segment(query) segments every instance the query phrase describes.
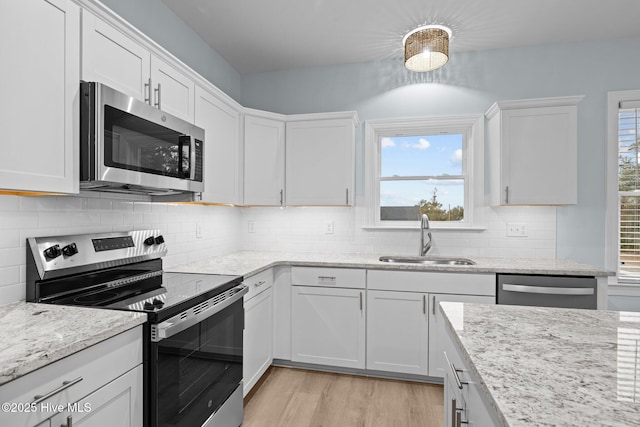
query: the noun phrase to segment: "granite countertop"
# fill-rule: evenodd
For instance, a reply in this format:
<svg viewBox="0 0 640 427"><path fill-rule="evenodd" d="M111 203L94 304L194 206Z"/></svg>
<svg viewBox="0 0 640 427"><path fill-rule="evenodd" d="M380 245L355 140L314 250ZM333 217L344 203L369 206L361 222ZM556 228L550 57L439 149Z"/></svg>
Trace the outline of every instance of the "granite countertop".
<svg viewBox="0 0 640 427"><path fill-rule="evenodd" d="M380 254L302 253L258 251L239 251L227 255L212 257L207 259L168 268L167 270L178 272L238 275L248 277L266 269L278 265L339 267L417 271L464 272L475 273L507 273L530 274L549 274L587 276L608 276L614 274L609 272L587 265L564 259L510 258L500 258L478 257L470 258L477 263L469 266L433 265L428 265L405 263L388 263L379 261Z"/></svg>
<svg viewBox="0 0 640 427"><path fill-rule="evenodd" d="M2 327L2 337L0 341L0 385L10 381L88 347L146 322L146 314L88 308L29 303L23 301L0 306L0 323Z"/></svg>
<svg viewBox="0 0 640 427"><path fill-rule="evenodd" d="M470 368L478 377L480 386L488 396L504 426L516 427L545 426L640 426L640 388L638 384L640 329L640 313L632 313L605 311L459 303L441 303L441 309L448 320L446 327L453 331Z"/></svg>

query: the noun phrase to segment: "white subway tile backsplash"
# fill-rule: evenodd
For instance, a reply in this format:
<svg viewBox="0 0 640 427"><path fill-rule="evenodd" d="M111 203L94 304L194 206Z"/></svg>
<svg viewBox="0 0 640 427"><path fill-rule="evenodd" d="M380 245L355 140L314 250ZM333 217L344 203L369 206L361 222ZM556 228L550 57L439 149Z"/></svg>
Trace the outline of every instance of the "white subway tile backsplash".
<svg viewBox="0 0 640 427"><path fill-rule="evenodd" d="M415 255L418 250L419 233L417 229L402 230L362 229L367 213L362 207L350 208L240 208L169 203L160 204L125 195L85 192L78 196L40 197L0 196L0 304L24 299L26 251L25 242L27 237L156 228L164 234L169 248L164 264L166 268L176 265L242 249L251 250L364 253L386 255L400 254ZM555 207L532 208L506 207L480 209L487 229L482 231L433 230L433 255L522 257L555 257L556 222ZM506 238L506 226L508 222L526 223L528 228L528 237ZM325 234L325 224L331 220L334 225L334 234ZM248 220L254 221L254 233L248 233ZM196 224L202 229L202 237L196 238Z"/></svg>

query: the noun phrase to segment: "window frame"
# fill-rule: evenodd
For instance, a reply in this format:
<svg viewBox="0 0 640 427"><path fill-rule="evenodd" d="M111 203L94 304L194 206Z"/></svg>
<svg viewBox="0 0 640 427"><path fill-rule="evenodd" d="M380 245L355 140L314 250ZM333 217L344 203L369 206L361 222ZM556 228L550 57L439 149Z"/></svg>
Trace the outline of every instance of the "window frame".
<svg viewBox="0 0 640 427"><path fill-rule="evenodd" d="M430 225L432 229L469 230L485 229L479 226L478 207L482 202L484 194L484 115L480 114L469 115L440 116L370 120L365 122L365 194L367 215L364 228L407 229L419 228L419 221L381 221L380 216L381 140L386 137L403 136L418 136L443 133L464 134L463 149L464 209L464 221L432 221Z"/></svg>
<svg viewBox="0 0 640 427"><path fill-rule="evenodd" d="M607 93L607 112L608 116L607 125L607 163L606 167L607 187L605 217L605 269L616 272L616 276L609 278L609 284L633 287L639 287L640 283L632 281L619 281L619 253L620 239L619 184L618 180L619 170L618 160L619 153L618 126L620 103L640 100L640 90L626 90L624 91L612 91Z"/></svg>

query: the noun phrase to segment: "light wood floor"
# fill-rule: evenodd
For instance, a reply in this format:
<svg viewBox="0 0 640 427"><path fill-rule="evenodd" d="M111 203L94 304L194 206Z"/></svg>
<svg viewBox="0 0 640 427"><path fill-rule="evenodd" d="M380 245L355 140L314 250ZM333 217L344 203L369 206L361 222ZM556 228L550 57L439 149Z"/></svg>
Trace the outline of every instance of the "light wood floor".
<svg viewBox="0 0 640 427"><path fill-rule="evenodd" d="M419 427L442 427L444 423L443 416L443 387L438 385L319 372L290 368L272 367L261 384L256 386L245 400L245 415L242 427Z"/></svg>

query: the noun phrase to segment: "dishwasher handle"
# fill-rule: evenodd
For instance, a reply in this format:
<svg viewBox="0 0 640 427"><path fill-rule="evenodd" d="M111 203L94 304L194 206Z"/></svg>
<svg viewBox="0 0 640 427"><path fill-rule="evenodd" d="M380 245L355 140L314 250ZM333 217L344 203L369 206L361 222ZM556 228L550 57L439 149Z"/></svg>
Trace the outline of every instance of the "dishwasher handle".
<svg viewBox="0 0 640 427"><path fill-rule="evenodd" d="M594 295L595 291L593 287L555 287L541 286L527 285L504 283L502 285L502 289L507 292L530 293L538 294L559 295Z"/></svg>

